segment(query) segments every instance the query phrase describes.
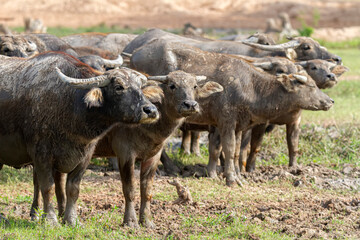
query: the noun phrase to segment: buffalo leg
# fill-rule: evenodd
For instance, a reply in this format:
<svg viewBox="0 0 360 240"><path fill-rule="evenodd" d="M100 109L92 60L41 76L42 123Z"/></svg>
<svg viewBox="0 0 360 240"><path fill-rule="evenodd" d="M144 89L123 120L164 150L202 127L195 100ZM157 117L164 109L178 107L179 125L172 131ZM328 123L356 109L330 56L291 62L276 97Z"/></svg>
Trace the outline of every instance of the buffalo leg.
<svg viewBox="0 0 360 240"><path fill-rule="evenodd" d="M246 168L247 172L251 172L255 170L256 155L259 150L260 146L261 143L266 130L267 124L261 124L252 128L251 138L251 142L250 153L247 160Z"/></svg>
<svg viewBox="0 0 360 240"><path fill-rule="evenodd" d="M191 136L191 131L187 130L183 130L182 132L183 132L182 138L181 149L183 150L184 154L190 154Z"/></svg>
<svg viewBox="0 0 360 240"><path fill-rule="evenodd" d="M90 156L86 161L78 165L72 172L68 173L66 183L66 204L63 222L68 224L72 226L76 226L76 224L80 224L77 220L77 211L76 202L79 196L80 190L80 183L81 179L85 172L87 167L90 160Z"/></svg>
<svg viewBox="0 0 360 240"><path fill-rule="evenodd" d="M141 202L140 211L140 215L139 219L140 223L141 224L146 227L154 228L155 226L151 218L150 204L152 197L151 192L153 184L154 176L156 171L160 156L162 151L159 151L155 156L151 158L141 162L140 179Z"/></svg>
<svg viewBox="0 0 360 240"><path fill-rule="evenodd" d="M60 217L64 216L66 200L65 183L66 178L66 174L65 173L61 173L57 171L56 170L54 174L55 186L55 192L57 200L58 206L58 216Z"/></svg>
<svg viewBox="0 0 360 240"><path fill-rule="evenodd" d="M235 173L240 176L240 173L239 158L241 146L242 132L240 131L239 130L236 134L236 143L235 148L234 161Z"/></svg>
<svg viewBox="0 0 360 240"><path fill-rule="evenodd" d="M57 225L58 221L56 216L55 211L51 203L52 198L54 194L54 180L51 168L48 164L34 164L35 171L36 173L35 177L36 176L34 180L38 182L37 183L41 191L44 207L44 211L47 222L53 225ZM39 199L39 196L37 196L37 199Z"/></svg>
<svg viewBox="0 0 360 240"><path fill-rule="evenodd" d="M237 134L235 130L235 125L230 125L225 126L222 126L221 131L220 129L221 135L221 141L223 149L223 151L225 155L225 159L224 174L226 178L226 184L227 186L231 186L236 183L239 185L243 185L242 184L240 180L236 175L235 172L234 161L234 157L236 145L236 136Z"/></svg>
<svg viewBox="0 0 360 240"><path fill-rule="evenodd" d="M246 162L248 154L249 147L250 145L251 133L251 129L243 131L242 132L241 145L240 149L239 158L240 171L243 172L247 171L246 170ZM236 162L236 159L235 160Z"/></svg>
<svg viewBox="0 0 360 240"><path fill-rule="evenodd" d="M33 169L33 181L34 187L33 200L30 213L31 219L33 221L38 220L38 216L37 213L39 209L40 203L40 189L36 173L34 166Z"/></svg>
<svg viewBox="0 0 360 240"><path fill-rule="evenodd" d="M300 126L299 128L301 117L299 117L299 119L293 123L289 124L286 124L286 132L287 140L289 155L289 166L295 166L296 164L296 158L298 151L299 136L300 132Z"/></svg>
<svg viewBox="0 0 360 240"><path fill-rule="evenodd" d="M134 206L134 201L135 197L134 190L134 169L135 159L131 158L128 158L127 161L119 161L119 166L122 184L123 191L125 199L125 204L124 225L126 225L132 227L139 227Z"/></svg>
<svg viewBox="0 0 360 240"><path fill-rule="evenodd" d="M165 171L168 175L172 175L175 176L180 173L180 169L170 158L165 151L166 150L162 150L161 158L160 159L163 165Z"/></svg>
<svg viewBox="0 0 360 240"><path fill-rule="evenodd" d="M191 131L191 153L196 154L194 155L198 156L202 155L200 153L200 142L199 144L200 136L200 132L198 131Z"/></svg>
<svg viewBox="0 0 360 240"><path fill-rule="evenodd" d="M209 162L207 166L207 170L209 178L217 178L217 175L216 168L218 160L222 151L222 147L221 142L220 135L216 127L211 127L209 133Z"/></svg>

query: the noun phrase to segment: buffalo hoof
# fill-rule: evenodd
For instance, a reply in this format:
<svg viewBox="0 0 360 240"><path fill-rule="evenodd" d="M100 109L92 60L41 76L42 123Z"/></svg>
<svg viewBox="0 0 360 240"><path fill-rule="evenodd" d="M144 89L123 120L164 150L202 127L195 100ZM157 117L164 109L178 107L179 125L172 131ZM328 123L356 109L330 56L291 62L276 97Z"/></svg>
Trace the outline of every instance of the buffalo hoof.
<svg viewBox="0 0 360 240"><path fill-rule="evenodd" d="M65 219L63 220L63 224L70 225L68 226L75 227L81 227L83 226L81 222L76 218L72 218L70 219Z"/></svg>
<svg viewBox="0 0 360 240"><path fill-rule="evenodd" d="M123 225L131 228L138 228L140 227L136 220L137 219L133 220L124 221Z"/></svg>
<svg viewBox="0 0 360 240"><path fill-rule="evenodd" d="M236 177L232 178L226 178L226 185L230 187L234 186L236 184L241 187L243 187L244 184L243 183L240 179L239 177Z"/></svg>
<svg viewBox="0 0 360 240"><path fill-rule="evenodd" d="M155 229L154 228L156 227L153 221L149 220L145 220L139 223L141 224L141 225L147 228Z"/></svg>
<svg viewBox="0 0 360 240"><path fill-rule="evenodd" d="M207 177L214 179L219 180L218 176L216 172L217 171L208 171L207 175L209 176Z"/></svg>

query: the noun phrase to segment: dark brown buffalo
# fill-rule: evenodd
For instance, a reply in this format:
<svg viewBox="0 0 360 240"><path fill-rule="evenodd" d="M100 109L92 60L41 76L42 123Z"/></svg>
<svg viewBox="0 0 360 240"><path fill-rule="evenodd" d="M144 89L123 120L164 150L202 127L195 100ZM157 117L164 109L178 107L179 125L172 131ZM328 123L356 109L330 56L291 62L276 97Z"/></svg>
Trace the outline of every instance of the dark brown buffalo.
<svg viewBox="0 0 360 240"><path fill-rule="evenodd" d="M64 216L64 222L75 225L77 220L76 202L79 195L79 184L95 148L97 141L119 122L130 124L151 123L157 120L159 116L156 107L147 100L141 90L141 86L146 79L144 75L129 69L121 69L108 71L104 74L98 72L71 56L63 53L50 52L27 59L1 56L0 75L0 110L2 114L0 121L0 163L15 167L19 167L29 164L33 164L36 179L43 197L46 220L56 225L57 221L55 212L51 202L53 195L54 176L58 173L67 173L66 190L66 204Z"/></svg>
<svg viewBox="0 0 360 240"><path fill-rule="evenodd" d="M225 174L228 186L239 180L235 174L234 159L236 140L243 130L279 117L286 113L302 109L313 110L328 110L333 104L333 100L319 90L313 80L306 73L290 75L282 74L275 76L257 70L250 64L239 58L228 55L203 51L197 48L178 43L170 43L166 41L155 41L133 52L130 64L136 69L151 74L164 74L177 70L201 74L207 76L211 80L220 83L224 88L224 94L213 94L208 99L198 100L203 111L187 119L187 122L218 126L225 155Z"/></svg>

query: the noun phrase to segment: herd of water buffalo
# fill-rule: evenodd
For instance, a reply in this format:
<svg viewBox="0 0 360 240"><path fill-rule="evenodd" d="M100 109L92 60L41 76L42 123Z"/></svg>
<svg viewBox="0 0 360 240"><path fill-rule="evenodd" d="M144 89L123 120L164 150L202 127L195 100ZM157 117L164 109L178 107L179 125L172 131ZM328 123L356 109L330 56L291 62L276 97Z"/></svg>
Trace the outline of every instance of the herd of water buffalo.
<svg viewBox="0 0 360 240"><path fill-rule="evenodd" d="M0 151L0 170L4 164L18 168L29 164L33 164L34 196L31 212L32 220L37 218L41 192L46 220L52 224L57 224L58 220L51 202L55 190L58 206L58 214L63 217L63 222L72 225L77 225L76 202L78 198L81 179L92 157L117 157L125 200L124 224L134 227L138 226L134 205L134 168L136 160L141 162L140 175L141 201L139 219L141 225L153 227L150 208L152 182L166 141L181 125L184 131L183 145L186 151L198 151L198 135L190 136L189 130L210 129L208 176L217 177L216 167L220 154L224 156L224 174L227 185L242 184L240 172L255 170L255 156L263 135L274 124L286 124L287 138L291 166L295 164L298 147L299 127L302 110L328 110L335 102L319 89L332 87L338 82L338 77L348 70L342 63L341 58L331 53L309 37L296 37L285 43L277 44L265 34L255 34L241 42L182 36L156 29L151 29L141 35L88 33L66 36L61 38L48 34L29 34L0 36Z"/></svg>

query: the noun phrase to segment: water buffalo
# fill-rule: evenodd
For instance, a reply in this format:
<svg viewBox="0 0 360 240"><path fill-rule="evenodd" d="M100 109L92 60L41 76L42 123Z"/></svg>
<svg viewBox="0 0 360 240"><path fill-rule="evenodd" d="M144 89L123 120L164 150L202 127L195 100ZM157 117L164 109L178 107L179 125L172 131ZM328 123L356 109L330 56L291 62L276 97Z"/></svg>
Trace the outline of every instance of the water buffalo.
<svg viewBox="0 0 360 240"><path fill-rule="evenodd" d="M79 184L92 155L98 140L117 124L121 122L126 124L152 123L159 118L159 114L155 106L144 97L141 87L146 80L145 76L135 71L126 68L113 70L103 73L96 71L72 56L59 52L48 52L28 59L0 56L2 63L0 67L0 110L2 114L0 121L0 163L15 167L19 167L29 164L33 164L36 178L42 193L46 218L49 223L57 224L57 218L51 202L53 195L54 176L56 172L68 174L66 185L66 205L63 221L75 226L77 219L76 202L79 195ZM147 96L153 97L157 94L149 90Z"/></svg>
<svg viewBox="0 0 360 240"><path fill-rule="evenodd" d="M78 58L88 64L92 67L97 70L103 71L112 66L120 67L119 57L107 51L102 50L94 48L87 47L83 47L75 48L71 46L64 41L57 37L50 34L24 34L22 35L10 35L0 36L0 54L5 56L26 57L30 57L35 55L41 53L48 51L61 51L71 55ZM115 60L108 60L116 57L118 58ZM122 65L122 59L121 62Z"/></svg>
<svg viewBox="0 0 360 240"><path fill-rule="evenodd" d="M345 72L349 70L347 67L326 61L317 59L318 60L312 60L295 63L302 66L306 71L314 80L317 86L321 89L333 87L338 81L337 77L339 77ZM258 152L263 137L266 131L274 127L267 124L261 124L254 127L249 131L243 132L240 156L240 166L235 170L240 171L240 167L241 167L244 172L246 165L246 171L252 172L251 171L255 170L256 153ZM289 166L294 166L296 163L296 158L298 150L298 140L300 132L301 111L295 111L270 121L271 124L286 124L286 136L289 154ZM293 72L289 69L284 69L279 66L273 65L269 66L269 61L263 65L266 69L277 68L278 70L268 71L272 74L276 74L280 70L289 73ZM245 149L251 140L250 151L248 158Z"/></svg>
<svg viewBox="0 0 360 240"><path fill-rule="evenodd" d="M199 104L194 100L199 99L207 98L214 93L220 92L224 89L217 83L208 81L202 86L198 86L199 82L194 75L179 71L175 71L162 78L163 83L159 85L160 89L163 93L163 97L156 99L151 99L160 111L160 119L156 123L148 125L142 125L135 128L131 128L124 126L119 126L114 128L101 140L96 148L94 155L104 157L117 156L119 162L119 166L125 200L125 209L124 224L131 226L137 226L137 220L134 207L134 186L133 182L134 170L134 164L136 160L141 160L140 177L141 198L140 215L140 223L148 227L153 227L154 225L151 219L150 205L152 182L165 142L178 127L182 124L186 117L190 116L200 111ZM144 92L148 91L145 87ZM149 79L154 79L150 76Z"/></svg>
<svg viewBox="0 0 360 240"><path fill-rule="evenodd" d="M91 33L84 33L65 36L61 38L63 40L73 47L77 48L80 47L89 47L96 48L111 52L117 55L121 54L126 45L132 41L137 35L132 34L110 33L109 34L103 33L89 32Z"/></svg>
<svg viewBox="0 0 360 240"><path fill-rule="evenodd" d="M159 29L151 29L137 37L124 48L124 52L133 54L134 50L156 39L161 39L170 42L178 42L196 47L206 51L231 54L235 54L256 57L277 56L281 56L300 61L300 60L321 59L332 59L338 63L341 63L341 58L329 52L326 48L322 47L319 43L312 39L307 37L297 37L286 43L274 45L264 45L248 41L241 42L225 41L202 41L189 38L166 32Z"/></svg>
<svg viewBox="0 0 360 240"><path fill-rule="evenodd" d="M187 45L158 40L136 50L131 56L131 66L138 70L151 74L164 74L177 70L205 75L211 80L220 83L224 88L224 94L214 94L204 100L198 100L203 110L201 114L197 114L188 118L186 122L213 125L219 128L225 156L225 173L227 184L231 185L239 180L235 173L234 158L236 138L243 130L276 118L286 113L302 109L315 110L328 110L333 104L333 100L319 90L313 80L306 73L289 75L283 74L275 76L256 70L253 66L242 59L225 54L214 53L201 50Z"/></svg>

